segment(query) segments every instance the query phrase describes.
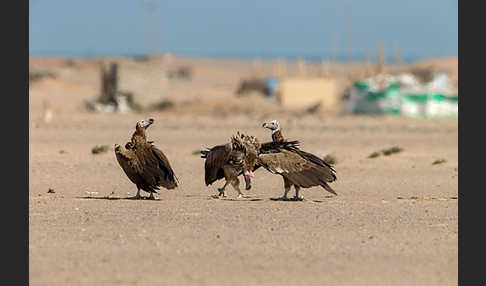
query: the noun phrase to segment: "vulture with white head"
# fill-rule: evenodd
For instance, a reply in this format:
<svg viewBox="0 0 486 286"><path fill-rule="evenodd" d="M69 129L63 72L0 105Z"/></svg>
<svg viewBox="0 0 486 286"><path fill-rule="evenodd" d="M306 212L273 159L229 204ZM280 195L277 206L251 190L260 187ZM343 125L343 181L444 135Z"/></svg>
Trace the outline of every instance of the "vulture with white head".
<svg viewBox="0 0 486 286"><path fill-rule="evenodd" d="M328 184L336 180L335 169L329 164L323 160L312 154L299 149L298 147L294 147L284 149L279 152L267 154L259 154L257 166L262 166L272 173L283 176L284 186L284 193L281 199L288 200L287 195L293 185L295 192L294 200L302 200L304 196L299 196L300 188L309 188L315 186L321 186L331 194L338 195ZM272 130L272 143L278 143L288 142L284 138L279 124L277 120L264 123L262 127Z"/></svg>
<svg viewBox="0 0 486 286"><path fill-rule="evenodd" d="M140 189L150 193L149 199L154 199L153 193L157 193L160 188L173 189L178 186L178 181L170 164L168 159L162 151L153 145L153 141L147 141L146 130L154 121L151 117L149 119L137 121L136 129L131 138L130 142L126 143L124 147L115 143L115 151L116 157L121 167L129 178L137 187L137 195L133 198L140 199Z"/></svg>

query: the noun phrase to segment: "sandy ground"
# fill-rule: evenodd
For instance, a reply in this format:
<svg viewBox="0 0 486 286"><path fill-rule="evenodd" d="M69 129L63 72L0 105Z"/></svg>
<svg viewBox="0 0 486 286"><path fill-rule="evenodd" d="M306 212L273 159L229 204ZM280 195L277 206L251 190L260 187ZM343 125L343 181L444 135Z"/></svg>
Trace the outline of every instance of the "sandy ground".
<svg viewBox="0 0 486 286"><path fill-rule="evenodd" d="M321 114L250 114L219 115L208 112L161 112L118 114L94 114L83 109L83 100L96 97L99 90L97 68L92 66L65 67L55 62L31 61L31 66L49 67L59 72L61 78L41 80L30 87L29 250L29 278L32 285L458 285L458 237L457 120L438 120ZM301 140L302 149L320 155L334 153L338 161L336 165L338 180L332 185L339 195L332 196L320 188L305 189L303 202L272 201L283 194L283 179L262 169L257 171L254 186L243 199L236 199L236 192L229 189L227 199L213 199L222 181L208 188L204 184L204 161L192 151L225 142L238 130L257 136L262 141L270 140L270 134L260 127L262 121L279 119L286 137ZM177 190L160 192L156 201L124 199L135 194L136 190L117 163L112 144L126 142L131 135L136 121L149 116L155 118L155 123L148 131L149 138L167 155L181 183ZM208 96L213 93L222 98L233 96L238 71L224 79L213 76L228 74L230 64L212 63L214 74L200 61L201 69L207 69L192 81L172 85L176 99ZM369 153L397 145L405 149L401 153L369 159ZM96 145L110 145L109 152L93 155L91 148ZM444 164L432 165L436 159L446 159ZM205 83L207 78L219 78L213 82ZM47 193L50 187L56 193Z"/></svg>

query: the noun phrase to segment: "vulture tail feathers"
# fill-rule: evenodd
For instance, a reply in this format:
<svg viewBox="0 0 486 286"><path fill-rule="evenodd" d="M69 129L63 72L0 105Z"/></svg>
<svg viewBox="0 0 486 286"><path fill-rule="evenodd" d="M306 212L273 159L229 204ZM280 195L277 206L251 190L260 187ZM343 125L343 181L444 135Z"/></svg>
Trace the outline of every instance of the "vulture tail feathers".
<svg viewBox="0 0 486 286"><path fill-rule="evenodd" d="M321 185L324 189L331 193L335 195L339 195L326 183L325 183Z"/></svg>

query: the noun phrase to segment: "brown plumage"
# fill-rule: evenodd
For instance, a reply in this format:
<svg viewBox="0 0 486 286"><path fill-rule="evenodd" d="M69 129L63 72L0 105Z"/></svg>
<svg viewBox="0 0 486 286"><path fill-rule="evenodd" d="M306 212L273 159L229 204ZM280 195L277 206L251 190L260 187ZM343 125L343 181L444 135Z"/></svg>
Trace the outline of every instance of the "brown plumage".
<svg viewBox="0 0 486 286"><path fill-rule="evenodd" d="M294 199L300 200L304 197L299 196L300 188L309 188L315 186L321 186L331 194L338 195L328 184L336 180L335 170L331 165L314 155L299 149L298 147L292 147L268 154L260 154L258 158L258 165L260 165L272 173L282 175L284 182L284 193L281 199L288 200L287 195L292 185L296 193ZM274 120L269 122L264 123L263 127L272 130L272 142L277 143L286 142L282 134L278 121Z"/></svg>
<svg viewBox="0 0 486 286"><path fill-rule="evenodd" d="M225 196L225 187L230 183L238 192L238 198L243 196L240 190L238 176L242 174L244 175L247 190L251 188L252 180L254 176L253 171L259 168L258 159L258 154L268 154L280 152L281 149L299 146L297 141L287 142L271 142L260 144L255 137L242 134L238 132L237 136L233 136L230 143L215 146L207 150L203 150L201 158L205 158L205 182L207 186L224 177L226 181L224 186L218 189L220 196Z"/></svg>
<svg viewBox="0 0 486 286"><path fill-rule="evenodd" d="M249 143L249 137L238 132L237 135L232 137L230 143L215 146L209 149L201 151L202 156L200 157L205 159L205 182L207 187L219 179L225 178L225 183L222 188L218 188L220 196L226 197L225 189L228 184L231 184L238 193L238 197L244 197L239 187L239 181L238 176L242 174L244 175L247 190L251 189L251 179L253 175L249 168L250 153L252 153L251 146ZM254 156L256 160L256 150Z"/></svg>
<svg viewBox="0 0 486 286"><path fill-rule="evenodd" d="M120 165L128 177L137 187L137 193L135 198L140 198L140 189L150 193L150 199L154 199L153 194L162 187L169 189L173 189L178 186L176 177L173 170L170 165L169 161L162 151L153 145L151 141L147 141L146 136L146 129L155 121L151 118L137 122L135 131L132 136L131 141L122 146L115 144L115 151L116 157Z"/></svg>

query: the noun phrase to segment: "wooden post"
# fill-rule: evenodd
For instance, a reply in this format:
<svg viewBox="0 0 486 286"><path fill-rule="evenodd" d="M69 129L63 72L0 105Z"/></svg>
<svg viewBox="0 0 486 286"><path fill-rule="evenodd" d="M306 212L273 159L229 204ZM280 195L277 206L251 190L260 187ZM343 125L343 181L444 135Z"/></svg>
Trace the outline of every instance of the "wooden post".
<svg viewBox="0 0 486 286"><path fill-rule="evenodd" d="M104 63L101 63L101 90L100 103L116 103L116 96L118 80L118 74L117 76L118 68L118 63L111 63L110 68L107 72Z"/></svg>

